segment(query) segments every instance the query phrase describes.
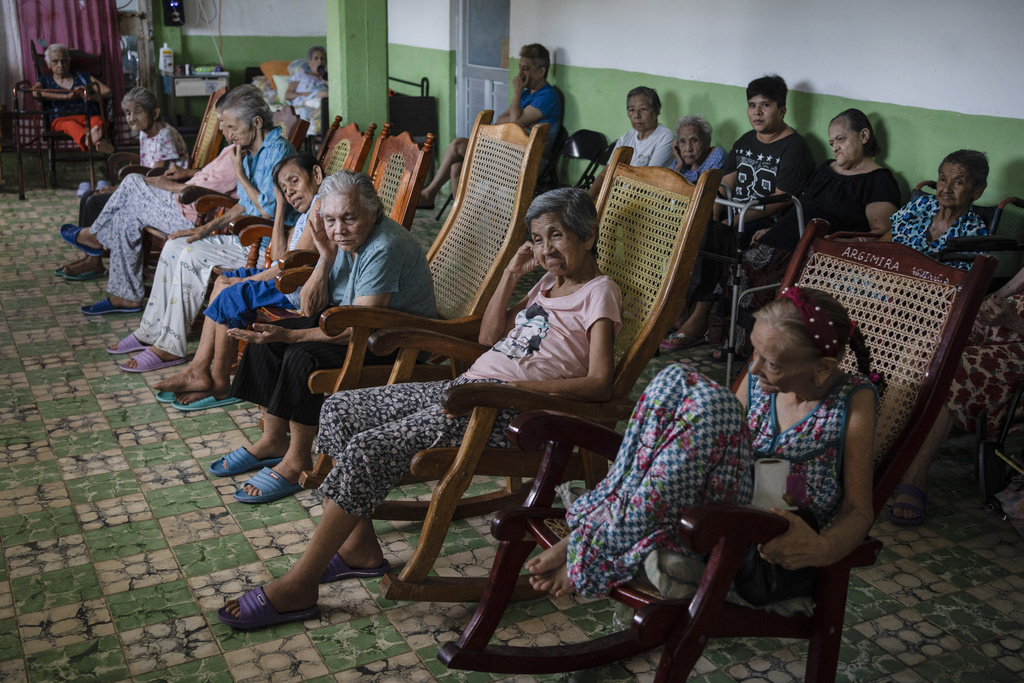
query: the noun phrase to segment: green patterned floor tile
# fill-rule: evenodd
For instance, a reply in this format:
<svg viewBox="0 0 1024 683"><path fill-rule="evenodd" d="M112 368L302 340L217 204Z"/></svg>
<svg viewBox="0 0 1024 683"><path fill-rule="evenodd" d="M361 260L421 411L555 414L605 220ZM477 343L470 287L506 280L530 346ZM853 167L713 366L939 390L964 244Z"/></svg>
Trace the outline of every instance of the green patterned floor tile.
<svg viewBox="0 0 1024 683"><path fill-rule="evenodd" d="M473 528L464 520L455 520L449 526L444 541L443 554L449 556L491 545L478 531ZM421 531L418 527L416 532L406 535L413 546L418 546Z"/></svg>
<svg viewBox="0 0 1024 683"><path fill-rule="evenodd" d="M28 656L27 661L30 680L48 683L77 683L88 680L92 683L113 683L127 678L129 674L117 637L111 635L59 648L55 648Z"/></svg>
<svg viewBox="0 0 1024 683"><path fill-rule="evenodd" d="M104 375L98 378L89 378L88 383L92 391L96 395L101 395L130 390L140 388L146 386L144 379L138 373L133 373L117 372Z"/></svg>
<svg viewBox="0 0 1024 683"><path fill-rule="evenodd" d="M266 504L238 505L231 506L231 511L242 530L249 530L267 527L286 522L307 519L308 515L303 507L292 496Z"/></svg>
<svg viewBox="0 0 1024 683"><path fill-rule="evenodd" d="M37 282L33 279L0 279L0 291L5 291L21 289L30 289L36 286ZM17 297L5 297L5 300L12 299Z"/></svg>
<svg viewBox="0 0 1024 683"><path fill-rule="evenodd" d="M998 519L994 517L988 518L965 514L963 510L955 506L945 506L933 511L929 511L924 527L942 537L957 543L989 534L999 529Z"/></svg>
<svg viewBox="0 0 1024 683"><path fill-rule="evenodd" d="M430 495L431 489L425 484L412 484L393 488L387 496L387 500L399 500L407 498L416 498Z"/></svg>
<svg viewBox="0 0 1024 683"><path fill-rule="evenodd" d="M213 413L201 411L195 414L189 414L183 417L172 420L172 424L184 440L197 436L224 432L237 429L237 425L225 412Z"/></svg>
<svg viewBox="0 0 1024 683"><path fill-rule="evenodd" d="M961 589L985 583L1006 576L1009 571L981 557L972 551L958 544L932 550L913 557L912 560L924 568Z"/></svg>
<svg viewBox="0 0 1024 683"><path fill-rule="evenodd" d="M841 646L839 659L843 664L844 676L857 681L870 681L906 668L903 663L877 646L862 634L852 629L848 629L844 632Z"/></svg>
<svg viewBox="0 0 1024 683"><path fill-rule="evenodd" d="M544 616L558 611L554 604L546 597L530 600L516 601L509 604L499 623L499 628L504 626Z"/></svg>
<svg viewBox="0 0 1024 683"><path fill-rule="evenodd" d="M227 652L301 633L305 630L301 622L292 622L276 625L268 628L246 631L235 629L222 623L217 616L217 611L211 611L206 614L206 618L215 637L223 650Z"/></svg>
<svg viewBox="0 0 1024 683"><path fill-rule="evenodd" d="M107 599L116 628L120 632L201 613L185 580L181 580L144 587L111 595Z"/></svg>
<svg viewBox="0 0 1024 683"><path fill-rule="evenodd" d="M109 429L92 432L82 432L62 437L55 437L50 441L56 458L84 455L90 455L100 452L116 449L120 446L117 439Z"/></svg>
<svg viewBox="0 0 1024 683"><path fill-rule="evenodd" d="M41 420L35 420L30 422L21 422L7 425L3 425L0 429L0 446L8 446L13 444L37 441L46 438L47 434L44 426Z"/></svg>
<svg viewBox="0 0 1024 683"><path fill-rule="evenodd" d="M31 387L26 386L22 386L6 390L0 397L0 407L13 407L18 406L27 407L36 402ZM6 431L7 427L3 427L3 431Z"/></svg>
<svg viewBox="0 0 1024 683"><path fill-rule="evenodd" d="M762 638L717 638L709 641L703 655L709 661L721 670L740 662L746 662L750 660L779 649L781 645L780 641L774 638L760 637Z"/></svg>
<svg viewBox="0 0 1024 683"><path fill-rule="evenodd" d="M350 669L371 662L401 654L410 650L400 635L388 621L384 615L380 614L346 623L310 631L309 636L331 671L340 671Z"/></svg>
<svg viewBox="0 0 1024 683"><path fill-rule="evenodd" d="M122 470L116 472L84 477L71 480L66 483L72 501L76 504L80 504L124 496L141 492L132 471Z"/></svg>
<svg viewBox="0 0 1024 683"><path fill-rule="evenodd" d="M264 565L271 575L275 580L283 576L295 563L301 556L301 552L289 555L285 555L274 557L264 561Z"/></svg>
<svg viewBox="0 0 1024 683"><path fill-rule="evenodd" d="M16 465L6 469L0 469L0 491L6 491L30 485L40 485L60 481L61 475L55 459L41 462L28 463L21 465ZM5 431L7 426L0 428Z"/></svg>
<svg viewBox="0 0 1024 683"><path fill-rule="evenodd" d="M146 425L167 420L167 416L160 404L156 403L135 406L104 411L105 416L112 429L118 429L124 427L136 425Z"/></svg>
<svg viewBox="0 0 1024 683"><path fill-rule="evenodd" d="M261 430L257 427L250 427L242 430L243 435L253 444L257 442L262 436Z"/></svg>
<svg viewBox="0 0 1024 683"><path fill-rule="evenodd" d="M222 501L209 481L200 482L145 492L147 500L155 517L159 518L222 505Z"/></svg>
<svg viewBox="0 0 1024 683"><path fill-rule="evenodd" d="M594 638L612 634L617 632L623 628L615 625L615 615L618 608L618 603L607 599L602 601L590 602L563 610L565 615L590 638Z"/></svg>
<svg viewBox="0 0 1024 683"><path fill-rule="evenodd" d="M48 307L48 303L45 297L41 296L37 297L9 297L4 300L4 311L13 311L27 308L40 309Z"/></svg>
<svg viewBox="0 0 1024 683"><path fill-rule="evenodd" d="M222 656L215 656L179 665L168 669L135 676L133 681L140 683L231 683L235 680L230 672L227 664Z"/></svg>
<svg viewBox="0 0 1024 683"><path fill-rule="evenodd" d="M0 359L0 375L3 375L16 373L20 373L24 371L24 366L19 358L6 358L4 359Z"/></svg>
<svg viewBox="0 0 1024 683"><path fill-rule="evenodd" d="M957 683L1009 683L1020 680L1016 675L976 650L969 648L964 648L958 651L934 658L912 668L927 681L957 681Z"/></svg>
<svg viewBox="0 0 1024 683"><path fill-rule="evenodd" d="M241 534L234 534L177 546L172 549L187 578L189 578L259 561L259 559L246 538Z"/></svg>
<svg viewBox="0 0 1024 683"><path fill-rule="evenodd" d="M18 345L18 351L22 357L35 357L47 355L71 352L73 347L66 341L58 340L48 341L34 342L23 345ZM56 326L56 321L50 319L49 324L38 325L38 327L52 327ZM22 330L27 329L36 329L36 327L21 327ZM78 370L78 368L73 367L67 369L70 371ZM11 331L18 331L13 326Z"/></svg>
<svg viewBox="0 0 1024 683"><path fill-rule="evenodd" d="M65 381L71 381L84 378L84 374L79 366L71 365L72 366L54 367L38 370L28 370L26 374L29 384L36 387L52 384Z"/></svg>
<svg viewBox="0 0 1024 683"><path fill-rule="evenodd" d="M81 348L75 350L75 355L79 362L83 364L108 362L109 361L121 362L121 357L107 353L105 346L97 341L97 347ZM144 383L139 373L119 373L114 377L131 377Z"/></svg>
<svg viewBox="0 0 1024 683"><path fill-rule="evenodd" d="M180 439L128 447L123 449L123 454L131 469L138 469L166 463L181 461L191 457L191 453L187 445Z"/></svg>
<svg viewBox="0 0 1024 683"><path fill-rule="evenodd" d="M0 661L6 661L17 658L22 656L21 644L17 622L14 618L0 620Z"/></svg>
<svg viewBox="0 0 1024 683"><path fill-rule="evenodd" d="M69 507L61 507L56 509L34 512L19 516L0 518L0 538L5 546L21 544L80 533L79 525L73 509Z"/></svg>
<svg viewBox="0 0 1024 683"><path fill-rule="evenodd" d="M451 681L457 681L461 683L485 683L507 677L507 674L493 674L481 672L449 669L436 658L440 647L435 645L417 650L416 653L432 676L438 681L446 682Z"/></svg>
<svg viewBox="0 0 1024 683"><path fill-rule="evenodd" d="M35 330L49 330L57 327L57 320L50 315L30 316L21 315L16 317L8 315L6 321L9 329L13 333ZM71 351L70 345L64 340L29 341L17 346L22 356L36 356L65 351ZM58 351L52 350L59 346L64 346Z"/></svg>
<svg viewBox="0 0 1024 683"><path fill-rule="evenodd" d="M41 401L37 404L41 417L45 420L100 412L100 406L93 395L83 395L49 401Z"/></svg>
<svg viewBox="0 0 1024 683"><path fill-rule="evenodd" d="M95 562L133 555L166 548L167 544L162 534L157 520L145 520L119 525L114 527L91 530L84 533L85 540L90 549Z"/></svg>
<svg viewBox="0 0 1024 683"><path fill-rule="evenodd" d="M11 585L18 614L25 614L76 602L80 602L101 596L102 592L95 572L92 565L77 566L13 579Z"/></svg>
<svg viewBox="0 0 1024 683"><path fill-rule="evenodd" d="M856 576L852 576L849 583L845 620L846 625L856 624L876 618L884 614L897 612L904 607L901 603L890 598L884 593L866 581Z"/></svg>
<svg viewBox="0 0 1024 683"><path fill-rule="evenodd" d="M932 623L946 631L965 644L982 642L1009 631L1020 628L1020 623L1008 618L994 608L978 600L966 592L958 592L915 605L914 610Z"/></svg>

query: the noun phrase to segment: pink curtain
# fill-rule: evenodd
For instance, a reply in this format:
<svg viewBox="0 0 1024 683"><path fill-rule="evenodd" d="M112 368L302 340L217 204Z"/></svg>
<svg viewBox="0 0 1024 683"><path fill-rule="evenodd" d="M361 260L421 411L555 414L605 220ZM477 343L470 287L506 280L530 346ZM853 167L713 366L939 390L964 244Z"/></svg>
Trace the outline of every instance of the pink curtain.
<svg viewBox="0 0 1024 683"><path fill-rule="evenodd" d="M114 92L114 102L119 103L124 93L124 79L121 58L121 47L116 5L116 0L17 0L18 17L25 79L34 82L38 77L33 66L32 53L32 40L41 45L61 43L71 48L104 55L106 70L105 82ZM115 106L115 117L122 119L119 106Z"/></svg>

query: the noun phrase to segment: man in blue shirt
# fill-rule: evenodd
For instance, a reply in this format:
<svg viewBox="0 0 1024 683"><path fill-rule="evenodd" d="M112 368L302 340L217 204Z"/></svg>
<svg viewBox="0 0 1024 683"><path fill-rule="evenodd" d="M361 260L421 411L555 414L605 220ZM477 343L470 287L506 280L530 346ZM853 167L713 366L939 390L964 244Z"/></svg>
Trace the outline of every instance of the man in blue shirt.
<svg viewBox="0 0 1024 683"><path fill-rule="evenodd" d="M520 53L519 72L513 80L513 95L509 107L495 119L494 124L516 123L529 130L535 123L546 123L550 125L545 145L545 152L549 151L560 129L562 117L562 105L558 92L546 81L551 60L548 50L541 44L530 44L522 47ZM432 208L438 191L450 177L452 195L456 192L468 144L468 138L456 138L449 145L443 157L438 171L429 184L422 189L418 206L422 208Z"/></svg>

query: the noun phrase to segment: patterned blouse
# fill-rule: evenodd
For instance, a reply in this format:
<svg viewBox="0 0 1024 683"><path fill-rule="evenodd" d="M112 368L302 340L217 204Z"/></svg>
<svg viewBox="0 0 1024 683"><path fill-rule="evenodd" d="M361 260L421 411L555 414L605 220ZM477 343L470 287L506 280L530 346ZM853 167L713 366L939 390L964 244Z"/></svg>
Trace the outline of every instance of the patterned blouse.
<svg viewBox="0 0 1024 683"><path fill-rule="evenodd" d="M922 253L937 260L947 241L952 238L988 234L984 220L976 214L970 211L959 219L942 235L935 241L928 241L928 229L940 207L937 199L933 196L926 195L910 202L891 216L892 226L892 241L909 246ZM962 269L970 268L970 262L952 262L949 264Z"/></svg>
<svg viewBox="0 0 1024 683"><path fill-rule="evenodd" d="M849 375L837 382L811 413L788 429L779 433L776 409L776 394L768 394L761 390L759 379L753 375L749 375L747 425L751 434L754 459L777 458L790 461L790 478L787 484L788 492L798 500L798 507L809 508L822 528L832 521L838 511L842 498L842 485L844 437L848 408L851 397L856 391L867 388L877 395L875 388L867 378L856 375Z"/></svg>
<svg viewBox="0 0 1024 683"><path fill-rule="evenodd" d="M163 123L156 135L150 137L140 130L139 136L140 150L140 162L143 166L152 167L158 162L167 161L183 168L189 168L189 155L188 150L179 132L169 124Z"/></svg>

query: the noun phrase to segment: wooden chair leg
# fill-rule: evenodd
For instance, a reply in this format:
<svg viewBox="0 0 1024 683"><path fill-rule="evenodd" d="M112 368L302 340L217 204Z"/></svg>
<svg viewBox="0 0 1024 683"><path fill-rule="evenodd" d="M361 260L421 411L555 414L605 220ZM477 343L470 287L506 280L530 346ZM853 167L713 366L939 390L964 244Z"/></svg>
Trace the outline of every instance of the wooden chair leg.
<svg viewBox="0 0 1024 683"><path fill-rule="evenodd" d="M320 453L314 468L312 471L305 471L300 474L299 483L303 488L308 489L318 488L333 468L335 463L331 457L325 454Z"/></svg>
<svg viewBox="0 0 1024 683"><path fill-rule="evenodd" d="M805 679L809 683L830 683L835 680L840 652L842 631L849 583L849 568L841 569L824 568L819 572L813 633L809 641L808 656Z"/></svg>

